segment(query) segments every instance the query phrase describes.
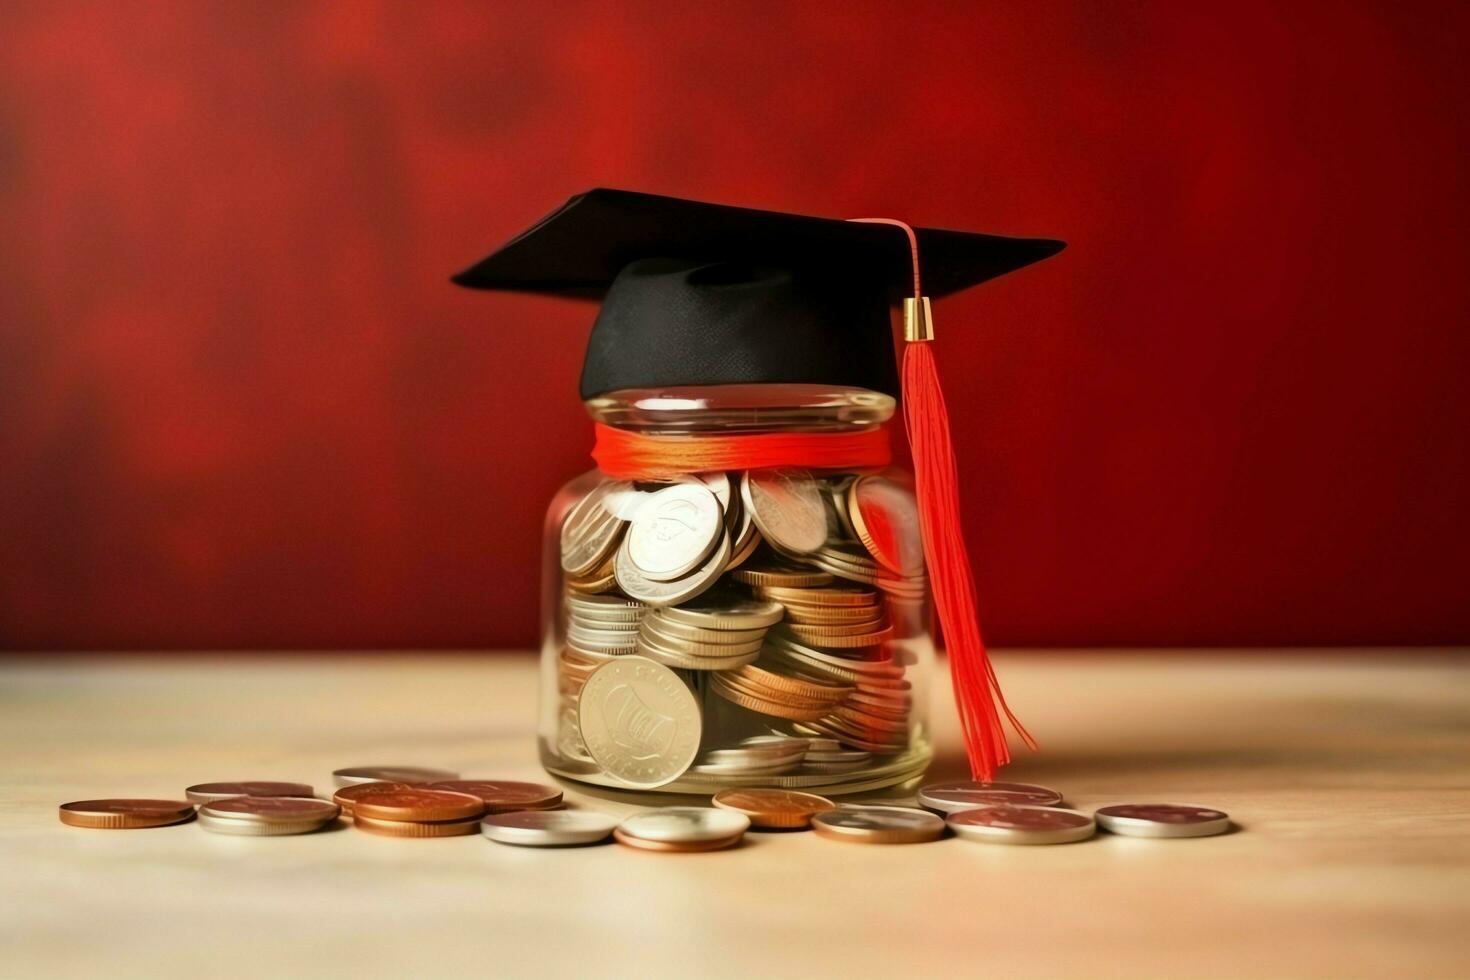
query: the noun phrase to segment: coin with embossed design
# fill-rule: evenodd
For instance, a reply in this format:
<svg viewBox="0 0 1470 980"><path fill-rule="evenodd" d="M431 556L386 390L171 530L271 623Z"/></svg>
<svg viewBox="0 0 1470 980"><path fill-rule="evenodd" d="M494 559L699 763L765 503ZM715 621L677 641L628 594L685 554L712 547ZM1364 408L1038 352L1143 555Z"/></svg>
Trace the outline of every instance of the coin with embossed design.
<svg viewBox="0 0 1470 980"><path fill-rule="evenodd" d="M624 656L603 664L591 673L583 685L578 702L579 725L587 751L604 772L629 785L642 788L655 788L677 779L693 762L701 741L702 719L698 702L688 686L671 669L641 656Z"/></svg>
<svg viewBox="0 0 1470 980"><path fill-rule="evenodd" d="M701 483L685 483L663 488L650 496L639 509L627 530L626 555L646 578L666 582L680 578L699 567L724 533L723 512L714 494Z"/></svg>
<svg viewBox="0 0 1470 980"><path fill-rule="evenodd" d="M743 501L763 537L776 548L792 553L803 554L814 552L825 544L827 537L826 506L820 489L808 471L794 468L750 471L742 484Z"/></svg>

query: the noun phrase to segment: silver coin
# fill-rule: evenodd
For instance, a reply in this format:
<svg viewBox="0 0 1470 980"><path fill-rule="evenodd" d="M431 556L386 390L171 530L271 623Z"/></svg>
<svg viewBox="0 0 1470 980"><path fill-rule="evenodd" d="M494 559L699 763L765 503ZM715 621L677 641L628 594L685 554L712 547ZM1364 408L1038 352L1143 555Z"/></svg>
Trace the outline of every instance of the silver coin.
<svg viewBox="0 0 1470 980"><path fill-rule="evenodd" d="M605 814L588 811L518 811L488 816L481 823L482 834L487 838L501 843L522 846L545 847L585 845L607 841L618 824L618 819Z"/></svg>
<svg viewBox="0 0 1470 980"><path fill-rule="evenodd" d="M879 805L841 805L838 809L815 815L812 828L825 836L867 843L915 843L935 840L942 836L945 829L944 821L927 811L903 807Z"/></svg>
<svg viewBox="0 0 1470 980"><path fill-rule="evenodd" d="M749 818L742 814L712 807L675 806L654 809L634 814L623 820L619 827L623 833L645 840L678 843L697 843L727 839L744 833L750 826Z"/></svg>
<svg viewBox="0 0 1470 980"><path fill-rule="evenodd" d="M1212 808L1192 805L1150 803L1109 805L1095 811L1097 823L1110 833L1133 837L1178 838L1209 836L1227 832L1232 827L1228 814Z"/></svg>
<svg viewBox="0 0 1470 980"><path fill-rule="evenodd" d="M560 534L562 568L569 574L578 575L589 572L600 564L612 550L626 523L606 510L604 503L608 494L628 485L611 482L605 482L595 487L573 505L564 519Z"/></svg>
<svg viewBox="0 0 1470 980"><path fill-rule="evenodd" d="M615 568L617 583L625 593L652 606L663 607L689 601L711 588L719 579L729 560L731 552L729 538L720 529L716 546L702 565L682 578L667 582L654 580L642 574L628 554L627 539L617 553Z"/></svg>
<svg viewBox="0 0 1470 980"><path fill-rule="evenodd" d="M827 514L821 491L809 472L795 468L750 471L742 483L743 502L764 539L776 548L795 554L809 554L822 547L827 539Z"/></svg>
<svg viewBox="0 0 1470 980"><path fill-rule="evenodd" d="M728 474L724 472L700 473L697 479L707 487L715 497L723 512L729 510L731 503L731 484Z"/></svg>
<svg viewBox="0 0 1470 980"><path fill-rule="evenodd" d="M658 615L661 619L694 627L721 630L748 630L769 628L784 616L784 607L777 602L730 594L724 588L716 595L705 596L698 601L660 609Z"/></svg>
<svg viewBox="0 0 1470 980"><path fill-rule="evenodd" d="M714 494L702 484L688 483L667 487L651 495L639 509L629 526L625 548L630 560L645 577L664 582L681 578L699 566L724 534L723 513Z"/></svg>
<svg viewBox="0 0 1470 980"><path fill-rule="evenodd" d="M922 786L917 795L918 803L927 809L943 814L952 813L975 807L1007 804L1043 806L1055 806L1063 802L1062 794L1050 788L1028 784L1001 782L950 781Z"/></svg>
<svg viewBox="0 0 1470 980"><path fill-rule="evenodd" d="M652 788L671 782L688 769L697 755L703 727L699 704L689 687L669 668L643 657L627 656L601 665L588 676L580 695L578 710L579 726L587 751L604 772L633 787Z"/></svg>
<svg viewBox="0 0 1470 980"><path fill-rule="evenodd" d="M1003 804L964 809L950 814L947 820L948 827L959 837L982 842L1021 845L1037 845L1069 843L1088 839L1096 833L1096 824L1090 815L1074 810L1057 807Z"/></svg>
<svg viewBox="0 0 1470 980"><path fill-rule="evenodd" d="M313 832L322 829L333 820L316 820L285 823L268 823L219 817L201 811L198 816L198 823L207 830L216 833L243 836L286 836Z"/></svg>
<svg viewBox="0 0 1470 980"><path fill-rule="evenodd" d="M312 797L261 797L240 796L221 800L215 800L201 805L199 812L201 816L244 822L270 824L292 824L330 821L340 815L341 809L337 803Z"/></svg>
<svg viewBox="0 0 1470 980"><path fill-rule="evenodd" d="M333 774L335 784L339 787L368 782L388 782L421 783L460 778L458 773L444 770L406 766L373 766L371 767L356 767L336 770Z"/></svg>

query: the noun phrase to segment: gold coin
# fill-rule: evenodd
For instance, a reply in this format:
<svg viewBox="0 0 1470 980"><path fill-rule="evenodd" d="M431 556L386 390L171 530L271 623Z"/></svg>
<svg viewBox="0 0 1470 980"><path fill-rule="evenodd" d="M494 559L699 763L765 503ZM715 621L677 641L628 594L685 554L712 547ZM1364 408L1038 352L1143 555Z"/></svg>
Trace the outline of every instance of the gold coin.
<svg viewBox="0 0 1470 980"><path fill-rule="evenodd" d="M776 702L761 700L749 696L732 687L720 683L718 674L712 676L710 689L720 696L739 706L758 713L795 721L814 721L825 716L829 709L825 707L813 708L799 708Z"/></svg>
<svg viewBox="0 0 1470 980"><path fill-rule="evenodd" d="M889 628L888 621L880 616L857 622L834 624L803 624L791 622L781 624L797 636L824 637L842 637L865 636L884 631Z"/></svg>
<svg viewBox="0 0 1470 980"><path fill-rule="evenodd" d="M645 630L652 630L670 639L722 644L738 644L761 640L766 634L767 626L747 629L715 629L691 625L676 620L659 613L646 618L640 627Z"/></svg>
<svg viewBox="0 0 1470 980"><path fill-rule="evenodd" d="M849 586L798 588L772 585L759 588L758 593L767 598L783 603L789 602L812 605L875 605L878 601L878 597L874 590ZM826 576L827 582L832 582L831 576Z"/></svg>
<svg viewBox="0 0 1470 980"><path fill-rule="evenodd" d="M752 683L819 699L840 700L854 690L851 686L822 684L769 671L754 665L732 672L731 678L745 680Z"/></svg>
<svg viewBox="0 0 1470 980"><path fill-rule="evenodd" d="M761 588L780 587L813 587L827 585L833 582L833 577L827 573L797 566L773 567L768 566L761 568L742 568L732 573L732 577L745 584Z"/></svg>
<svg viewBox="0 0 1470 980"><path fill-rule="evenodd" d="M779 603L732 594L724 590L703 597L698 601L663 608L653 614L660 621L713 630L745 630L764 629L778 622L784 614L784 610Z"/></svg>
<svg viewBox="0 0 1470 980"><path fill-rule="evenodd" d="M403 838L437 838L472 835L479 831L480 817L464 820L437 822L420 822L385 820L354 814L354 825L357 829L380 836Z"/></svg>
<svg viewBox="0 0 1470 980"><path fill-rule="evenodd" d="M66 803L59 807L58 815L61 822L70 826L93 829L141 829L175 824L192 819L196 813L191 802L145 799L102 799Z"/></svg>

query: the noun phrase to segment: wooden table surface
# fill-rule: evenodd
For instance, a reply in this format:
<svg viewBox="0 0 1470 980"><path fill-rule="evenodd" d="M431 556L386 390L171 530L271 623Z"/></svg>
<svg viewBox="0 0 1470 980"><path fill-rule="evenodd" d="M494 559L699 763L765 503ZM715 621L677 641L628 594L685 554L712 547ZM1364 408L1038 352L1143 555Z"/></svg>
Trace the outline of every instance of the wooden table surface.
<svg viewBox="0 0 1470 980"><path fill-rule="evenodd" d="M1122 799L1202 802L1229 810L1241 829L1211 839L1151 841L1104 836L1067 847L1011 848L950 839L926 845L862 847L803 834L751 834L739 850L701 855L650 854L618 846L546 851L503 847L480 838L392 841L345 828L302 837L257 839L212 835L195 824L143 831L88 831L61 826L55 808L63 801L112 796L179 798L191 782L259 778L304 781L328 792L335 767L411 762L453 768L467 775L542 779L533 751L535 669L527 656L286 656L58 658L0 661L0 976L22 978L89 975L166 977L681 976L1468 976L1470 964L1470 658L1386 650L1375 654L1016 654L997 658L1012 700L1045 744L1043 754L1022 757L1007 775L1058 787L1082 809ZM955 728L942 690L934 706L943 750L932 776L961 774ZM625 812L631 806L568 791L575 804Z"/></svg>

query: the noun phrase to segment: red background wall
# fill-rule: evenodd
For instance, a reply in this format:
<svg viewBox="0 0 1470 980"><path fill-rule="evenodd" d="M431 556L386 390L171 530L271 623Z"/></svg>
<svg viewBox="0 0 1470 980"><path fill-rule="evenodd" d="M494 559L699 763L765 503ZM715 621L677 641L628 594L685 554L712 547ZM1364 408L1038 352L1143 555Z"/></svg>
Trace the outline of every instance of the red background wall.
<svg viewBox="0 0 1470 980"><path fill-rule="evenodd" d="M918 222L1070 240L1062 257L945 303L938 319L989 636L1001 644L1222 644L1469 641L1466 404L1460 392L1469 363L1464 4L1324 3L673 4L663 3L15 4L0 15L0 642L9 647L522 646L533 640L540 511L560 482L586 466L589 431L574 392L589 306L454 290L446 277L579 189L608 185L836 216L890 214Z"/></svg>

